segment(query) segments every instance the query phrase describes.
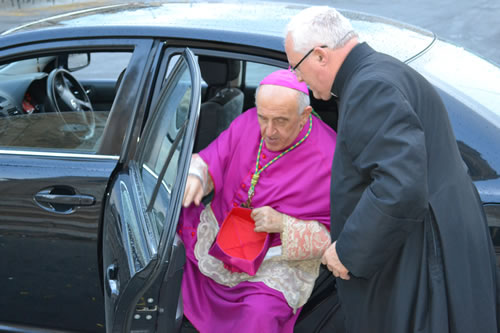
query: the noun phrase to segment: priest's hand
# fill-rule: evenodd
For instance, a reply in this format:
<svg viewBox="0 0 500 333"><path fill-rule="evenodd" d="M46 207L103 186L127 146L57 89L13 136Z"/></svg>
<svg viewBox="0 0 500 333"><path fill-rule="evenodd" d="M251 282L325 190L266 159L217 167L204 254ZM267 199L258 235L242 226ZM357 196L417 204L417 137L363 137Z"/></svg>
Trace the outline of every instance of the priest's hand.
<svg viewBox="0 0 500 333"><path fill-rule="evenodd" d="M330 245L323 255L321 260L322 264L326 265L328 269L332 272L335 277L339 277L345 280L349 280L350 278L348 269L342 264L338 256L336 249L336 241Z"/></svg>
<svg viewBox="0 0 500 333"><path fill-rule="evenodd" d="M254 231L259 232L278 233L282 232L284 227L283 223L283 214L282 214L268 206L252 209L251 216L255 222L255 226Z"/></svg>
<svg viewBox="0 0 500 333"><path fill-rule="evenodd" d="M201 182L199 177L192 175L188 175L188 176L184 193L183 202L183 206L186 207L190 206L194 202L196 206L199 206L203 197L204 193L203 186Z"/></svg>

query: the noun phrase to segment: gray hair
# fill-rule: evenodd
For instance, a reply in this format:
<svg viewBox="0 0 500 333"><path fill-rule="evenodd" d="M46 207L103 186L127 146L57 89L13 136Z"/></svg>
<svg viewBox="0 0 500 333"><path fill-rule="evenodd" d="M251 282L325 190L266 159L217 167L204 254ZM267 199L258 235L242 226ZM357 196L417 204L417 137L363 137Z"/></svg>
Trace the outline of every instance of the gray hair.
<svg viewBox="0 0 500 333"><path fill-rule="evenodd" d="M309 95L305 94L304 92L300 91L297 90L298 94L298 109L299 115L302 115L304 109L310 105L310 99Z"/></svg>
<svg viewBox="0 0 500 333"><path fill-rule="evenodd" d="M289 35L292 39L295 52L305 53L311 48L322 45L326 45L331 49L335 49L343 47L347 42L353 38L358 36L348 19L346 18L335 9L327 6L314 6L303 10L291 19L285 30L285 37Z"/></svg>
<svg viewBox="0 0 500 333"><path fill-rule="evenodd" d="M301 115L306 107L310 105L310 99L309 95L304 93L304 92L298 90L294 90L296 91L298 110L298 114ZM259 85L256 90L255 95L255 99L257 98L258 92L262 85Z"/></svg>

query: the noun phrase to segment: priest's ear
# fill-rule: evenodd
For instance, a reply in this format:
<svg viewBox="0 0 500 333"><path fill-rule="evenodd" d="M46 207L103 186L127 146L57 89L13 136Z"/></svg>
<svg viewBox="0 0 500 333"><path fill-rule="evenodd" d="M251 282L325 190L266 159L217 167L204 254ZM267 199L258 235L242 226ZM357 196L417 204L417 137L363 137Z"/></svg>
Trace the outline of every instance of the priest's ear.
<svg viewBox="0 0 500 333"><path fill-rule="evenodd" d="M329 55L326 46L324 47L320 47L316 48L315 52L319 63L323 65L327 63L328 61L328 57Z"/></svg>

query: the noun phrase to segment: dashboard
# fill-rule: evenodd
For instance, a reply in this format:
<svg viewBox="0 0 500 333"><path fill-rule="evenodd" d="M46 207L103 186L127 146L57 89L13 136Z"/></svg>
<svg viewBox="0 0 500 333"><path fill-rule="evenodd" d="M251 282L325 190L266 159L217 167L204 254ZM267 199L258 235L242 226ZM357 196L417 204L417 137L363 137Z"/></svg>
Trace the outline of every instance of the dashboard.
<svg viewBox="0 0 500 333"><path fill-rule="evenodd" d="M0 117L13 116L25 114L29 114L46 111L46 100L47 73L34 73L32 74L24 74L13 76L0 74Z"/></svg>
<svg viewBox="0 0 500 333"><path fill-rule="evenodd" d="M0 117L14 116L42 112L46 112L47 86L47 80L48 74L55 64L56 56L48 56L18 61L0 66Z"/></svg>

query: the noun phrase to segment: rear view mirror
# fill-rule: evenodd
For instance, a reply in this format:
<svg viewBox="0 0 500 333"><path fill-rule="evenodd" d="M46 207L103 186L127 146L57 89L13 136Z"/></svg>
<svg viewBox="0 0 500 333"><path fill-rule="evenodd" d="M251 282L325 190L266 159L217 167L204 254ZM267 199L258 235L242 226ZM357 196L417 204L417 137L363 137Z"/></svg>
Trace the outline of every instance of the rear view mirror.
<svg viewBox="0 0 500 333"><path fill-rule="evenodd" d="M69 54L68 57L67 62L67 66L68 70L72 72L73 71L79 70L86 67L90 64L90 53L76 53L72 54Z"/></svg>

